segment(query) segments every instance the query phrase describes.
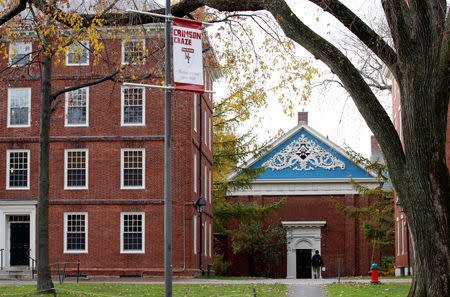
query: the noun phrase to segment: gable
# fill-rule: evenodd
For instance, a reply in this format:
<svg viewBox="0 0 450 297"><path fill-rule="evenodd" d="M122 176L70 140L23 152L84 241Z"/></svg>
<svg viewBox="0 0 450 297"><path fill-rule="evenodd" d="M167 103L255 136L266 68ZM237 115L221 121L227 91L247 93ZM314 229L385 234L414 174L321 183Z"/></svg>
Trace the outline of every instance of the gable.
<svg viewBox="0 0 450 297"><path fill-rule="evenodd" d="M341 148L329 141L313 130L306 126L300 126L286 136L282 137L280 143L274 147L271 151L252 164L250 168L266 166L266 171L256 180L285 180L308 179L346 179L352 177L353 179L368 178L374 178L372 176L349 159Z"/></svg>

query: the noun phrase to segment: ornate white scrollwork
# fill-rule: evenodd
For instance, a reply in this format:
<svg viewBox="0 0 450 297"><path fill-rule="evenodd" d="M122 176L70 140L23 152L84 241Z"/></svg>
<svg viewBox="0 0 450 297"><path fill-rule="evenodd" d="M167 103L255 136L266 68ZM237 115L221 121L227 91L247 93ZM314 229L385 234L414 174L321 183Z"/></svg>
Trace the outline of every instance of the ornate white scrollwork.
<svg viewBox="0 0 450 297"><path fill-rule="evenodd" d="M284 148L270 159L264 163L265 166L273 170L281 170L287 168L298 171L305 170L313 170L317 167L329 170L333 170L338 167L342 169L345 169L345 164L323 148L314 141L309 139L302 133L299 138Z"/></svg>

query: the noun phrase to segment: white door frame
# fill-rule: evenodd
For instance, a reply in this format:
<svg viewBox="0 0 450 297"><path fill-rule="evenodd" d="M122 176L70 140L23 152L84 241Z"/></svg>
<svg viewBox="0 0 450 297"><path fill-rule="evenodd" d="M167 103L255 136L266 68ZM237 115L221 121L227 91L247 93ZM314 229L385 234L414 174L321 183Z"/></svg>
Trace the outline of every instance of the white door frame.
<svg viewBox="0 0 450 297"><path fill-rule="evenodd" d="M295 279L297 270L296 259L296 249L312 249L313 254L315 250L319 250L321 253L321 227L325 226L326 221L282 221L282 225L287 230L286 234L287 238L287 274L286 278L291 279Z"/></svg>
<svg viewBox="0 0 450 297"><path fill-rule="evenodd" d="M4 201L0 200L0 249L4 249L3 254L3 262L4 268L10 268L10 222L6 219L10 216L21 215L28 215L30 218L30 257L36 260L36 216L37 200L17 200L19 201L10 200ZM29 260L29 265L31 268L31 260Z"/></svg>

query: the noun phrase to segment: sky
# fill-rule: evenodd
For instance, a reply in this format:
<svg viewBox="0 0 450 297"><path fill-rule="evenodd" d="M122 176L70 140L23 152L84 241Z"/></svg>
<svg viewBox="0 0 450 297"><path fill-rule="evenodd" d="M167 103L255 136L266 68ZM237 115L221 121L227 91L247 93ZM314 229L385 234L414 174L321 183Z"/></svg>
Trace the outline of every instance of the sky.
<svg viewBox="0 0 450 297"><path fill-rule="evenodd" d="M297 111L307 111L309 116L309 126L328 138L343 148L349 147L367 157L370 157L370 137L372 133L357 110L352 100L345 90L335 85L331 85L326 88L320 87L315 87L307 103L296 105L293 117L289 117L283 113L282 109L274 95L270 98L268 107L259 111L259 115L263 117L263 121L254 130L258 137L258 141L262 142L274 137L280 130L287 132L297 124ZM300 19L323 37L334 43L340 39L345 29L327 13L323 12L307 0L286 0L294 12ZM382 16L380 1L372 0L342 0L348 7L364 20L368 20L377 16ZM297 55L308 58L312 61L314 67L318 68L322 76L329 73L328 68L321 62L315 59L304 49L298 46ZM225 84L219 82L214 85L215 97L225 96L227 88ZM381 99L390 117L391 116L390 103L390 94L386 93ZM243 130L252 129L256 122L249 121L243 126ZM156 2L165 4L164 0ZM209 32L215 32L213 27ZM259 35L256 31L255 36ZM319 78L316 83L320 82Z"/></svg>

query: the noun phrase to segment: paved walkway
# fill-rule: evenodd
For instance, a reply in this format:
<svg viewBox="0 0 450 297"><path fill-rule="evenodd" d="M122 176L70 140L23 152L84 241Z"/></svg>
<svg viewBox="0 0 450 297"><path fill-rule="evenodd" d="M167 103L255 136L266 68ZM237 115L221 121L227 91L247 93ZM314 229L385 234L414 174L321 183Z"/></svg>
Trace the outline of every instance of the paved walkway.
<svg viewBox="0 0 450 297"><path fill-rule="evenodd" d="M327 297L326 289L325 289L324 285L314 284L315 285L309 284L303 284L299 285L297 284L295 285L291 285L289 290L288 297Z"/></svg>

